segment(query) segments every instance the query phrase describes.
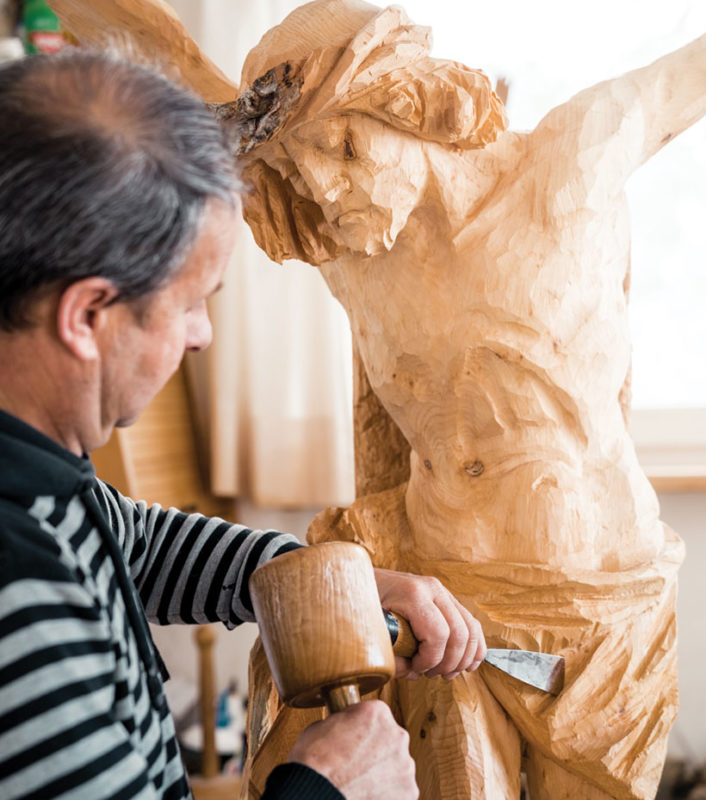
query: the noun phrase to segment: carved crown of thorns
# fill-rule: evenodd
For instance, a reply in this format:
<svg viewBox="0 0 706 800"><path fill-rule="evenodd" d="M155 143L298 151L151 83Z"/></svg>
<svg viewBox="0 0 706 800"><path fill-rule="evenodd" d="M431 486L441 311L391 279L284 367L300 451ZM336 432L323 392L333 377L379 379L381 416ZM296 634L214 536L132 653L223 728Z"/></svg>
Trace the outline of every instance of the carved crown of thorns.
<svg viewBox="0 0 706 800"><path fill-rule="evenodd" d="M210 105L226 130L234 155L241 157L294 126L305 113L308 119L344 111L358 111L419 137L464 149L479 148L493 141L508 124L503 106L492 88L489 78L481 71L452 61L430 58L431 29L412 23L401 8L393 6L381 9L358 0L317 0L295 10L279 25L269 31L250 54L244 65L241 86L248 87L231 103Z"/></svg>

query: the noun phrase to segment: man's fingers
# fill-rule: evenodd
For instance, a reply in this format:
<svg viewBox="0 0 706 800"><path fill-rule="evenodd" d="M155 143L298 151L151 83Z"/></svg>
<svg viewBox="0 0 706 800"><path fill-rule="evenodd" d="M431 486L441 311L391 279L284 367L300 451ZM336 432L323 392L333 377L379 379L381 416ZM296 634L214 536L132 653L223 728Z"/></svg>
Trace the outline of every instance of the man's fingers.
<svg viewBox="0 0 706 800"><path fill-rule="evenodd" d="M427 612L425 620L433 631L433 638L420 642L419 651L412 661L411 667L413 672L431 677L441 675L450 680L461 672L475 670L485 657L487 650L482 630L480 624L464 606L451 596L447 595L437 599L433 606Z"/></svg>
<svg viewBox="0 0 706 800"><path fill-rule="evenodd" d="M406 659L396 655L395 660L395 665L396 669L395 676L397 678L406 678L412 680L418 679L421 676L413 670L412 666L411 659Z"/></svg>
<svg viewBox="0 0 706 800"><path fill-rule="evenodd" d="M412 670L418 674L424 674L436 667L444 658L451 633L451 629L444 615L436 605L432 603L417 615L416 626L413 631L419 642L418 650L412 659Z"/></svg>
<svg viewBox="0 0 706 800"><path fill-rule="evenodd" d="M459 665L458 671L471 671L476 669L482 662L487 653L487 648L480 623L463 607L464 616L469 634L466 650L462 659Z"/></svg>
<svg viewBox="0 0 706 800"><path fill-rule="evenodd" d="M459 607L449 595L437 599L436 606L443 617L448 630L448 634L441 653L429 653L429 664L426 670L427 677L434 677L438 675L446 675L464 670L463 661L468 648L470 635L467 621L461 612ZM415 659L414 664L415 669L421 669L421 665Z"/></svg>
<svg viewBox="0 0 706 800"><path fill-rule="evenodd" d="M375 571L381 601L384 607L408 619L414 634L420 644L417 652L409 662L399 658L396 664L398 676L405 675L413 678L423 673L430 677L441 675L450 679L462 671L476 669L487 653L481 626L473 616L443 585L437 578L394 572L378 568Z"/></svg>

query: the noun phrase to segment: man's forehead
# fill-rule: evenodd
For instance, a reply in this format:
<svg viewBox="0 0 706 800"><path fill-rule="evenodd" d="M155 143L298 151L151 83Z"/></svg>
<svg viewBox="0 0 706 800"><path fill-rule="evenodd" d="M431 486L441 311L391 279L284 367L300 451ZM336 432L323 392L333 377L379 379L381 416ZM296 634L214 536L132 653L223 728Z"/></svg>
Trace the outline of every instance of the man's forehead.
<svg viewBox="0 0 706 800"><path fill-rule="evenodd" d="M206 204L197 236L185 260L184 268L180 271L183 278L201 274L214 290L222 278L222 262L226 262L234 246L242 220L239 202L232 206L220 200L211 200Z"/></svg>

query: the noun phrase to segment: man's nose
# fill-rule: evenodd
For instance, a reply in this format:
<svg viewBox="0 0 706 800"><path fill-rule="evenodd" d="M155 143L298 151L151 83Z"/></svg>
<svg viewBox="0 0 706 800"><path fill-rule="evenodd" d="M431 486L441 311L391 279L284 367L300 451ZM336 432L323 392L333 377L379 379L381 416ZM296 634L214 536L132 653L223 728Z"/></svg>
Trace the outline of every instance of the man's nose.
<svg viewBox="0 0 706 800"><path fill-rule="evenodd" d="M212 325L205 304L202 310L201 308L198 313L193 314L188 324L186 343L186 349L190 351L199 351L209 346L213 337Z"/></svg>

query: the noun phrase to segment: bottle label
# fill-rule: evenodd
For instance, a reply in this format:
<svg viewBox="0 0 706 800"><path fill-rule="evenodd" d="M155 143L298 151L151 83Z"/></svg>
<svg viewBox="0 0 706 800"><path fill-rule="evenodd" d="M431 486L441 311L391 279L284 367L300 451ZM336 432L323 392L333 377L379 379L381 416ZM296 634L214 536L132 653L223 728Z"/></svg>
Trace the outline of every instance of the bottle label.
<svg viewBox="0 0 706 800"><path fill-rule="evenodd" d="M63 36L60 32L44 31L28 31L27 36L27 52L34 54L53 54L59 51L66 43Z"/></svg>

